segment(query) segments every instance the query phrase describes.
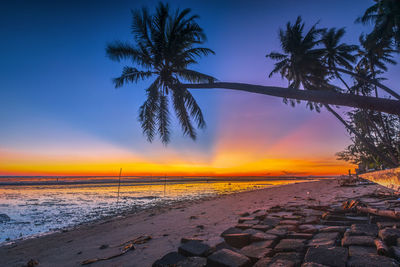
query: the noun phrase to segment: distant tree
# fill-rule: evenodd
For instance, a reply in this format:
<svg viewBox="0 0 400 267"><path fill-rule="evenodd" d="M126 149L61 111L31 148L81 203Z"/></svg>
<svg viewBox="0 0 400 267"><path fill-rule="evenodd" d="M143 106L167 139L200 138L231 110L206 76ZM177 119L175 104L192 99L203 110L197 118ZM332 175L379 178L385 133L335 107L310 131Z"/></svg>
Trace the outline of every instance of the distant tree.
<svg viewBox="0 0 400 267"><path fill-rule="evenodd" d="M373 31L367 36L366 40L369 44L373 44L380 41L392 41L396 43L397 49L400 49L400 0L374 0L375 4L368 8L362 16L355 21L365 24L370 22L374 24Z"/></svg>
<svg viewBox="0 0 400 267"><path fill-rule="evenodd" d="M142 68L142 70L129 66L124 67L121 76L113 80L116 88L120 87L127 83L135 83L141 80L153 77L155 78L151 85L146 89L147 99L139 109L139 119L144 133L149 141L153 140L157 131L163 143L168 143L170 139L170 124L169 101L172 100L176 115L182 127L183 133L193 139L197 138L193 120L199 129L205 127L205 121L201 110L191 93L185 88L179 86L183 81L195 83L204 82L213 82L215 78L187 68L197 62L197 58L214 53L211 49L199 46L205 42L206 38L202 28L196 23L197 15L190 15L191 9L177 10L171 13L167 4L160 3L157 8L155 14L150 14L146 8L133 12L132 32L135 44L116 42L107 46L107 54L113 61L130 60Z"/></svg>

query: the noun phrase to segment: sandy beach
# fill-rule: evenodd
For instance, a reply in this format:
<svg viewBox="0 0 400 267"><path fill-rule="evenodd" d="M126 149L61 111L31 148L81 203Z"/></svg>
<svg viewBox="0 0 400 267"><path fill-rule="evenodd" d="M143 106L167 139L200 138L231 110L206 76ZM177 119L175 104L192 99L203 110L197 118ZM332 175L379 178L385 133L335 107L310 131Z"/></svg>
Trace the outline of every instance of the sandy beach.
<svg viewBox="0 0 400 267"><path fill-rule="evenodd" d="M340 201L347 198L363 195L382 187L378 185L370 185L355 187L339 187L337 180L323 180L321 181L293 184L217 197L174 206L144 211L139 213L86 225L80 226L72 230L31 239L18 241L14 244L0 247L0 256L3 266L20 266L27 263L31 259L39 260L40 266L80 266L82 261L114 254L118 251L117 245L147 234L153 238L145 244L136 245L136 249L128 252L124 255L113 259L92 264L94 266L150 266L156 260L171 251L176 251L182 237L198 237L210 244L215 244L221 240L218 234L230 227L234 226L240 214L279 205L284 206L285 204L298 205L318 204L322 205ZM103 246L108 248L99 249Z"/></svg>

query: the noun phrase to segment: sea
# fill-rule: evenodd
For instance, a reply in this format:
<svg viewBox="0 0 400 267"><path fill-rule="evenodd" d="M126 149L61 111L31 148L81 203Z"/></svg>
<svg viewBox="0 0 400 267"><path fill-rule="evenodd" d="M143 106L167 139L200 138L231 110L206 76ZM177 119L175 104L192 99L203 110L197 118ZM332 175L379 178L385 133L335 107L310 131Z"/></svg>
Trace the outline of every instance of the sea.
<svg viewBox="0 0 400 267"><path fill-rule="evenodd" d="M0 177L0 245L10 244L15 240L36 237L102 219L129 214L159 206L165 206L177 203L228 194L288 184L312 181L317 180L317 177L201 177L140 177L136 176L112 177L67 177L31 176L29 177Z"/></svg>

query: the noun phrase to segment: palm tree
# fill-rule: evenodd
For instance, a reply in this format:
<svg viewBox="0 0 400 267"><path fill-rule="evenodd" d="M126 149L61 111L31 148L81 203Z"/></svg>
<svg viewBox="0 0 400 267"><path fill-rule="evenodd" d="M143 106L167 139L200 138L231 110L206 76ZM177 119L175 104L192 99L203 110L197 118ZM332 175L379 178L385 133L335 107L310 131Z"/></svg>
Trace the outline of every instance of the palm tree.
<svg viewBox="0 0 400 267"><path fill-rule="evenodd" d="M365 24L369 22L373 22L375 24L372 32L368 35L367 39L368 43L372 44L383 39L384 40L389 41L393 40L397 45L398 49L400 49L400 1L396 0L375 0L376 3L370 7L366 10L362 17L359 18L355 21Z"/></svg>
<svg viewBox="0 0 400 267"><path fill-rule="evenodd" d="M289 82L288 88L299 89L302 87L307 90L320 90L324 87L330 87L325 78L328 73L322 64L321 59L323 55L323 50L315 48L321 41L318 37L324 33L324 29L317 29L316 24L311 27L307 33L303 34L305 24L302 21L300 15L296 20L294 24L288 22L285 30L280 29L279 36L281 47L284 53L272 52L265 57L278 61L268 77L278 73ZM319 105L308 101L308 106L312 109L315 107L319 111ZM292 100L292 105L295 105Z"/></svg>
<svg viewBox="0 0 400 267"><path fill-rule="evenodd" d="M337 30L334 27L325 32L322 38L322 43L324 47L324 52L322 58L322 60L326 66L327 66L328 70L332 72L334 77L338 78L345 86L349 91L350 89L346 82L342 78L337 69L341 67L351 71L356 60L356 56L351 53L355 51L359 48L355 45L349 45L344 43L340 43L340 39L344 36L345 32L345 28L341 28Z"/></svg>
<svg viewBox="0 0 400 267"><path fill-rule="evenodd" d="M288 21L285 32L282 28L279 32L280 43L284 54L275 52L269 54L266 56L278 61L269 76L278 73L289 81L289 88L299 89L301 85L307 90L327 90L338 91L337 87L329 84L327 77L329 73L327 66L335 67L338 61L348 67L352 66L350 64L346 65L347 61L341 61L346 58L341 53L335 54L340 49L335 50L331 47L336 47L342 33L336 34L336 30L328 31L329 35L334 37L338 36L336 43L325 40L329 44L330 51L316 47L323 41L318 36L326 37L326 31L323 29L317 29L314 24L307 33L303 34L305 24L304 24L299 16L293 25ZM391 162L389 158L384 155L372 144L363 136L361 135L350 125L334 110L327 104L323 106L338 119L346 128L360 139L369 149L371 153L376 154L385 161ZM314 105L319 112L319 106L309 102L311 109ZM349 48L345 45L341 46L344 47Z"/></svg>
<svg viewBox="0 0 400 267"><path fill-rule="evenodd" d="M171 13L167 4L160 3L157 8L155 14L150 14L146 8L133 12L132 33L135 44L120 42L115 42L107 46L107 54L113 61L129 60L142 68L138 69L133 66L125 66L120 77L113 79L116 88L120 87L127 83L135 83L141 80L153 77L154 79L150 86L146 89L147 98L139 111L139 120L144 133L151 143L157 131L164 145L170 141L170 122L169 101L172 100L173 106L184 133L194 139L196 138L196 131L193 125L193 120L199 129L205 127L205 122L200 108L191 93L185 88L178 85L184 82L198 83L203 82L214 82L215 78L190 69L189 66L197 63L197 58L214 53L211 49L199 46L207 40L202 28L196 23L197 15L190 15L191 9L177 10Z"/></svg>

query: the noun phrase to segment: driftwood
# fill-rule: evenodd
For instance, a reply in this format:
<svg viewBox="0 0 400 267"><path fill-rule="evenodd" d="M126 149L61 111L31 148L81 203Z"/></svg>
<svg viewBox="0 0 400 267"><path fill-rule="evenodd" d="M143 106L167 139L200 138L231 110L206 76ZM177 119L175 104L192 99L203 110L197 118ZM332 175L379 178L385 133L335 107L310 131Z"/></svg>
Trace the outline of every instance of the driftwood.
<svg viewBox="0 0 400 267"><path fill-rule="evenodd" d="M82 262L81 261L81 265L85 265L93 263L100 261L107 260L124 255L126 253L131 250L133 250L135 249L134 244L142 244L147 242L153 238L150 236L141 236L139 237L129 241L125 242L118 246L119 247L123 246L120 253L115 254L108 257L98 258L89 259Z"/></svg>
<svg viewBox="0 0 400 267"><path fill-rule="evenodd" d="M379 239L375 239L374 242L376 246L377 250L377 254L380 255L386 256L390 253L389 252L388 248L383 241Z"/></svg>
<svg viewBox="0 0 400 267"><path fill-rule="evenodd" d="M100 261L107 260L123 255L129 251L129 250L133 250L136 248L133 245L133 243L129 243L131 244L126 245L123 247L121 252L120 253L109 256L110 257L97 258L86 260L82 262L81 261L81 265L85 265Z"/></svg>
<svg viewBox="0 0 400 267"><path fill-rule="evenodd" d="M399 211L389 210L383 210L381 209L368 207L356 206L356 210L363 213L368 213L373 214L379 216L391 218L398 220L400 220L400 213Z"/></svg>

